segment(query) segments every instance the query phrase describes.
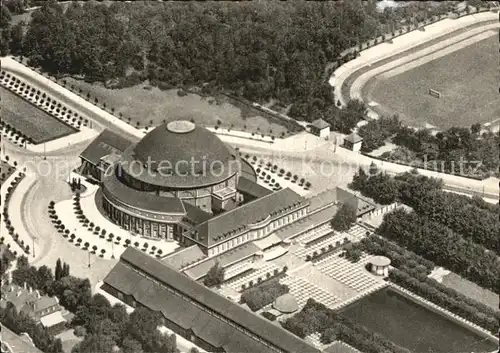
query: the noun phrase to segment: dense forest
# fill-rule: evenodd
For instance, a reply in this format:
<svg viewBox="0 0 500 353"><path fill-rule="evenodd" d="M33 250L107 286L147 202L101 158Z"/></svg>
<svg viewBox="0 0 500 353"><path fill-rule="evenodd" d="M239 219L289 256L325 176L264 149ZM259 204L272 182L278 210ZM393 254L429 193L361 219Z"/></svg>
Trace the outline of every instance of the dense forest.
<svg viewBox="0 0 500 353"><path fill-rule="evenodd" d="M331 88L327 83L328 69L345 50L384 32L393 31L404 23L410 24L446 10L447 2L439 6L415 3L402 9L388 9L378 13L375 1L354 0L342 2L284 2L258 1L233 3L229 2L138 2L95 2L60 4L50 0L34 12L23 39L22 26L12 26L5 41L11 43L11 53L29 58L31 64L55 75L67 74L87 80L104 82L110 87L122 87L148 79L152 84L176 86L198 86L234 94L252 101L267 102L271 98L277 99L283 106L291 106L289 115L310 121L322 117L332 123L337 130L349 132L358 117L351 118L337 108ZM10 11L22 0L11 0L1 10ZM353 120L346 124L341 124L345 120Z"/></svg>

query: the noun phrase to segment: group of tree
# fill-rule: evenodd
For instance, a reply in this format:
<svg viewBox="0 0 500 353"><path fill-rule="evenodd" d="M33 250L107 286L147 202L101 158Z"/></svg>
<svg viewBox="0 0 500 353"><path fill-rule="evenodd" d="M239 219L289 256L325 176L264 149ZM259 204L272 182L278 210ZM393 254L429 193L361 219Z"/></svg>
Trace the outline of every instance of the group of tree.
<svg viewBox="0 0 500 353"><path fill-rule="evenodd" d="M289 115L310 121L321 117L330 122L335 130L348 133L360 119L365 118L366 109L356 101L342 111L337 107L333 92L328 82L329 64L336 61L347 50L386 31L390 13L378 13L375 1L315 2L249 2L245 3L215 2L208 3L140 2L103 4L92 2L82 4L74 2L65 7L50 0L33 13L24 38L19 41L22 55L29 58L30 63L52 74L67 74L82 77L91 82L96 81L112 84L127 79L127 75L134 75L159 86L167 84L171 87L193 85L224 91L251 101L266 102L273 97L284 106L291 105ZM399 22L395 21L393 25L398 28ZM428 11L435 11L428 5Z"/></svg>
<svg viewBox="0 0 500 353"><path fill-rule="evenodd" d="M500 261L497 255L484 247L475 243L469 238L464 238L441 223L431 220L427 217L419 215L413 211L409 212L402 209L398 209L384 216L381 226L377 229L377 233L422 256L438 264L483 287L499 293Z"/></svg>
<svg viewBox="0 0 500 353"><path fill-rule="evenodd" d="M85 332L85 338L72 349L72 353L93 353L97 352L108 353L119 351L123 353L176 353L176 340L175 335L168 336L163 334L157 329L161 324L161 315L144 307L137 308L129 316L124 305L120 304L111 305L103 295L95 294L87 305L80 306L72 321L73 327L83 327Z"/></svg>
<svg viewBox="0 0 500 353"><path fill-rule="evenodd" d="M410 353L407 349L400 347L381 335L375 334L362 326L353 322L341 314L336 312L322 304L309 299L302 310L282 323L283 327L298 336L304 338L308 335L314 333L319 333L321 342L325 344L340 340L365 353L378 353L382 352L393 353Z"/></svg>
<svg viewBox="0 0 500 353"><path fill-rule="evenodd" d="M441 224L460 234L465 238L469 238L474 242L500 254L500 238L497 233L500 228L500 222L498 215L500 206L487 203L479 197L469 197L447 192L441 189L442 180L423 176L413 171L393 177L381 172L378 168L372 166L368 175L361 167L354 177L350 187L361 192L365 196L373 198L376 202L387 204L398 201L410 206L418 215L426 217L430 220Z"/></svg>
<svg viewBox="0 0 500 353"><path fill-rule="evenodd" d="M220 286L224 282L225 270L220 264L219 262L216 262L209 270L203 280L204 285L208 287Z"/></svg>
<svg viewBox="0 0 500 353"><path fill-rule="evenodd" d="M364 238L359 242L353 245L353 247L372 255L376 255L385 256L391 259L391 267L389 279L393 282L458 315L492 332L497 332L499 326L500 312L460 293L455 290L444 285L429 277L428 276L434 268L434 263L404 248L377 235L374 234Z"/></svg>
<svg viewBox="0 0 500 353"><path fill-rule="evenodd" d="M385 145L386 141L397 133L402 126L401 122L396 115L390 118L385 117L381 117L376 120L371 120L365 125L359 128L358 134L363 137L363 141L361 149L362 152L371 152Z"/></svg>
<svg viewBox="0 0 500 353"><path fill-rule="evenodd" d="M252 311L256 311L272 303L280 296L289 292L288 286L280 284L278 280L270 280L258 285L243 292L241 296L241 302L247 304Z"/></svg>
<svg viewBox="0 0 500 353"><path fill-rule="evenodd" d="M12 273L12 279L13 283L23 286L25 284L31 288L39 290L41 294L58 297L61 305L71 312L76 312L79 306L84 305L91 299L91 287L88 279L82 279L69 275L69 265L58 260L55 269L56 276L54 277L52 270L45 265L38 268L29 265L28 260L25 256L20 256L17 260L16 268Z"/></svg>
<svg viewBox="0 0 500 353"><path fill-rule="evenodd" d="M7 283L8 281L7 271L8 271L11 265L11 260L10 256L6 255L8 250L5 250L0 258L0 273L1 283Z"/></svg>
<svg viewBox="0 0 500 353"><path fill-rule="evenodd" d="M25 11L16 5L17 1L9 1L7 2L3 2L0 6L0 56L4 56L10 54L20 54L21 51L24 33L24 22L22 21L12 25L12 16L18 12L16 11Z"/></svg>
<svg viewBox="0 0 500 353"><path fill-rule="evenodd" d="M359 129L359 135L363 137L362 151L368 153L384 145L389 141L397 145L397 149L382 154L381 158L402 163L448 173L474 177L482 177L498 170L500 163L498 158L500 139L498 133L488 132L481 133L481 126L478 122L469 128L463 127L453 127L433 135L429 129L416 129L403 125L396 115L390 118L383 117L377 120L373 120Z"/></svg>
<svg viewBox="0 0 500 353"><path fill-rule="evenodd" d="M22 312L18 312L15 306L9 302L4 306L0 306L0 322L16 334L27 333L33 341L34 345L43 352L50 353L64 353L62 345L61 339L52 337L45 328L28 315Z"/></svg>
<svg viewBox="0 0 500 353"><path fill-rule="evenodd" d="M343 203L339 208L335 214L331 222L332 228L340 232L344 232L350 229L352 225L356 222L357 216L357 209L352 205L348 203Z"/></svg>

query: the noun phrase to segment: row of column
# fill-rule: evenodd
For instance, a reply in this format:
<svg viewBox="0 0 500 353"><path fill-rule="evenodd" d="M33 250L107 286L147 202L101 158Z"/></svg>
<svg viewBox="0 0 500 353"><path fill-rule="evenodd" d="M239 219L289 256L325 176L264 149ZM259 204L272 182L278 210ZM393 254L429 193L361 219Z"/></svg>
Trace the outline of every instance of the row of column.
<svg viewBox="0 0 500 353"><path fill-rule="evenodd" d="M103 205L104 209L113 222L121 226L128 231L147 237L172 241L174 240L174 224L156 222L140 218L126 213L116 208L105 199L103 199Z"/></svg>

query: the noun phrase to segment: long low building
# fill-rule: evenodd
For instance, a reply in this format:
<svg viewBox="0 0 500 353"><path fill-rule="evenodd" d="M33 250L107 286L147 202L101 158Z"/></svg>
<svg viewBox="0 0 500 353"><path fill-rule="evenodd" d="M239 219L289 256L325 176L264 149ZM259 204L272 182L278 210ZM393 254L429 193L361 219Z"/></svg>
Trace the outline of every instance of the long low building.
<svg viewBox="0 0 500 353"><path fill-rule="evenodd" d="M320 352L301 339L288 332L276 324L258 316L182 274L168 265L133 248L128 248L122 255L119 262L104 279L103 289L134 308L141 305L160 313L163 318L163 324L178 334L190 340L203 349L213 352L242 353L291 352L296 353Z"/></svg>

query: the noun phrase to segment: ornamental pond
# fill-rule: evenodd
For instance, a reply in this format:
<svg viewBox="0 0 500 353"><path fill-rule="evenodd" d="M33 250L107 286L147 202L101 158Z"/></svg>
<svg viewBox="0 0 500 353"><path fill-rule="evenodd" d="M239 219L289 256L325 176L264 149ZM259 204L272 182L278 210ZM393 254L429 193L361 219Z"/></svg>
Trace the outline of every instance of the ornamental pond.
<svg viewBox="0 0 500 353"><path fill-rule="evenodd" d="M497 344L464 327L442 315L428 309L422 305L418 304L390 288L385 288L363 298L340 310L346 317L374 332L381 334L398 345L416 353L483 352L493 352L498 348Z"/></svg>

